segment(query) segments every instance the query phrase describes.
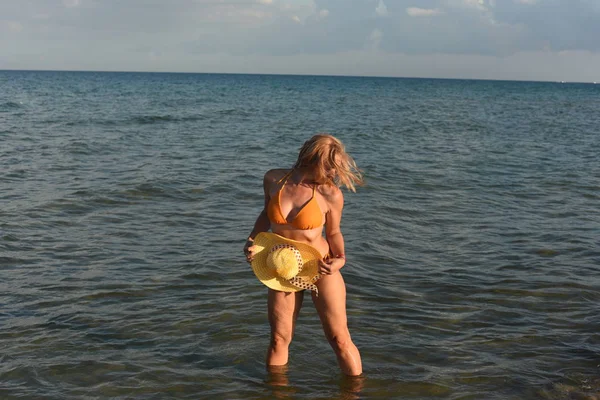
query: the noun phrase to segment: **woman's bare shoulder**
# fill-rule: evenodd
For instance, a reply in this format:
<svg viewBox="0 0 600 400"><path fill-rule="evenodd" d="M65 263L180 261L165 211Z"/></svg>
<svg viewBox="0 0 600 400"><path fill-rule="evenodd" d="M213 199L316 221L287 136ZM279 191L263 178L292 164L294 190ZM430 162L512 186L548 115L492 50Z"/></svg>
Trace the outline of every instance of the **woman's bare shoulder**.
<svg viewBox="0 0 600 400"><path fill-rule="evenodd" d="M277 181L281 179L285 174L289 173L290 169L272 169L268 171L267 171L264 176L264 181L269 183Z"/></svg>
<svg viewBox="0 0 600 400"><path fill-rule="evenodd" d="M318 185L318 191L327 201L332 203L343 202L343 194L339 187L332 185Z"/></svg>

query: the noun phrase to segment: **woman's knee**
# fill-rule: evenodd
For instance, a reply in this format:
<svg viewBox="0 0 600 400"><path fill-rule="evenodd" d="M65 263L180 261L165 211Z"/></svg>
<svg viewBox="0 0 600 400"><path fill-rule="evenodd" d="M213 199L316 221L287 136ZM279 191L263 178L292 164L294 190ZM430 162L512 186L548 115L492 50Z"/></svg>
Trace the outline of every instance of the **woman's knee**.
<svg viewBox="0 0 600 400"><path fill-rule="evenodd" d="M290 344L292 340L292 334L290 333L278 332L272 332L271 335L271 346L275 348L279 348L283 347L285 348L289 347Z"/></svg>
<svg viewBox="0 0 600 400"><path fill-rule="evenodd" d="M328 337L328 340L332 348L337 352L343 352L347 350L354 345L348 332L347 334L339 334Z"/></svg>

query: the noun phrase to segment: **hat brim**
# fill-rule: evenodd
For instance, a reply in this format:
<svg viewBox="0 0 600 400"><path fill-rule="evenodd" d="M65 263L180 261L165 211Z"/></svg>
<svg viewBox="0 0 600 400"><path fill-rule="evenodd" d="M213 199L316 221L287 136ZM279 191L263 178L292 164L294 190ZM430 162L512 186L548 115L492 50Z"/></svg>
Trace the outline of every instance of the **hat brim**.
<svg viewBox="0 0 600 400"><path fill-rule="evenodd" d="M303 290L303 289L289 282L289 280L276 276L267 264L267 257L271 249L278 244L289 244L295 246L300 252L303 262L302 271L296 276L303 280L312 283L315 277L319 277L318 270L318 263L323 257L318 250L308 244L286 238L282 236L269 232L261 232L254 238L254 245L256 249L253 260L251 264L253 271L256 276L263 284L272 289L287 292L295 292Z"/></svg>

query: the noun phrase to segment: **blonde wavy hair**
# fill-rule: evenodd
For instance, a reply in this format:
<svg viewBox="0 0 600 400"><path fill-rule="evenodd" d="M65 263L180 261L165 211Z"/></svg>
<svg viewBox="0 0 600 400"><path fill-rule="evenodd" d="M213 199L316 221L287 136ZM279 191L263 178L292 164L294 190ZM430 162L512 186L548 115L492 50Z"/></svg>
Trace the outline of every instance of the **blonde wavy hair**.
<svg viewBox="0 0 600 400"><path fill-rule="evenodd" d="M363 180L362 173L351 156L346 153L345 148L340 140L331 135L321 133L315 135L304 143L299 152L298 158L293 169L299 169L304 168L312 171L314 179L317 184L324 184L336 186L345 186L350 190L354 192L356 191L355 185L363 185ZM335 177L332 178L331 170L335 170Z"/></svg>

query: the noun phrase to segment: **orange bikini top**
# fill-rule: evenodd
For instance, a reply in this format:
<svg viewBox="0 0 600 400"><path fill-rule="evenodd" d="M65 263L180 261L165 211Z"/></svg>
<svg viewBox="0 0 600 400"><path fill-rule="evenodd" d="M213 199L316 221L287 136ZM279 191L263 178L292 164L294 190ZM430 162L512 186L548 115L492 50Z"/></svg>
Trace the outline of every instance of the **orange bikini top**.
<svg viewBox="0 0 600 400"><path fill-rule="evenodd" d="M316 228L322 226L323 224L322 212L315 196L315 186L313 186L313 191L312 196L308 202L303 206L292 221L288 221L283 215L281 211L280 200L280 194L291 173L291 171L278 181L279 184L283 180L283 184L275 196L272 196L268 204L267 210L267 214L271 222L277 224L289 224L298 229L305 230Z"/></svg>

